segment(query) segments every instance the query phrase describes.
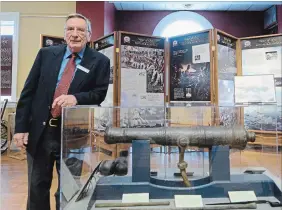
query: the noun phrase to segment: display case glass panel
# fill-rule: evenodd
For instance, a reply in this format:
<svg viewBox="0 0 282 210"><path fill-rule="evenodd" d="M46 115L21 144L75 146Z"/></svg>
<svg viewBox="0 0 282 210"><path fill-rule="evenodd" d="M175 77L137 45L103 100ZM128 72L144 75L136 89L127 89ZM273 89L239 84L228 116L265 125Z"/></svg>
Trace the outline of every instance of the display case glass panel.
<svg viewBox="0 0 282 210"><path fill-rule="evenodd" d="M281 202L282 197L281 186L281 134L278 128L278 121L271 118L260 118L256 123L261 123L260 130L247 127L244 118L246 110L254 108L265 109L277 109L277 105L254 105L246 106L219 107L215 106L157 107L112 107L80 106L63 109L62 121L61 198L61 209L117 209L121 208L132 209L143 209L147 208L166 209L180 207L206 207L211 208L211 203L223 206L227 209L253 208L266 210L271 209L281 209L281 206L271 207L274 203L265 203L261 201ZM266 128L270 124L275 127L275 131L268 132ZM219 115L219 110L225 110L225 115ZM260 204L255 204L254 200L261 200ZM250 200L254 203L243 203ZM191 198L194 202L188 202Z"/></svg>

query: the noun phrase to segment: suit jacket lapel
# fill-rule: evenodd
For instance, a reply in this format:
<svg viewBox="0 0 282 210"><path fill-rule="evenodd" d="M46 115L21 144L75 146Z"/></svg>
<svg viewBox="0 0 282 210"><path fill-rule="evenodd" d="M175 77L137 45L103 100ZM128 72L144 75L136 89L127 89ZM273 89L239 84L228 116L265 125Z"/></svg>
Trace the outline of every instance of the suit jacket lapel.
<svg viewBox="0 0 282 210"><path fill-rule="evenodd" d="M78 65L80 65L89 70L89 71L88 73L85 72L79 69L77 69L73 80L70 86L69 93L74 92L72 91L77 90L82 83L87 77L91 72L90 71L94 71L93 70L92 67L95 63L95 56L91 51L91 49L87 46L84 53L81 63Z"/></svg>
<svg viewBox="0 0 282 210"><path fill-rule="evenodd" d="M57 80L61 65L65 52L66 46L63 46L60 50L53 52L54 60L53 64L52 65L50 68L50 72L48 80L48 84L50 84L49 88L47 88L48 94L48 98L49 102L51 102L53 101L53 97L56 87Z"/></svg>

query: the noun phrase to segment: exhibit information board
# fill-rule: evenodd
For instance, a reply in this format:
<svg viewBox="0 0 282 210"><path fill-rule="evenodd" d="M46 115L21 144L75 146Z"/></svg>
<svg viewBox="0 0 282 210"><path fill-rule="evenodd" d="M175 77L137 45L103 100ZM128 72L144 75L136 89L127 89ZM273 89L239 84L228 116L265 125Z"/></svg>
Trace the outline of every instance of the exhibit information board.
<svg viewBox="0 0 282 210"><path fill-rule="evenodd" d="M210 61L211 63L210 48L210 34L209 30L204 32L184 35L170 38L169 40L170 48L170 70L169 74L170 88L170 102L211 102L211 68Z"/></svg>
<svg viewBox="0 0 282 210"><path fill-rule="evenodd" d="M133 107L125 111L121 110L120 126L147 126L151 127L158 126L162 126L164 122L159 122L155 119L161 119L156 116L162 116L164 112L164 104L165 100L164 93L164 70L165 64L164 60L165 56L164 47L165 40L164 38L121 32L120 35L120 80L119 103L120 107ZM148 109L136 108L139 107L153 107L155 108ZM133 116L135 117L128 117Z"/></svg>
<svg viewBox="0 0 282 210"><path fill-rule="evenodd" d="M281 57L282 49L282 35L275 35L271 36L264 36L260 37L248 38L241 40L242 58L242 75L274 75L276 98L276 105L272 106L267 106L262 108L258 107L252 107L244 109L244 120L247 128L252 130L273 131L282 131L282 111L281 107L282 87L281 83L282 77L282 67L281 65L282 61ZM257 92L259 89L263 84L259 83L257 86ZM265 85L265 81L263 81L264 85Z"/></svg>

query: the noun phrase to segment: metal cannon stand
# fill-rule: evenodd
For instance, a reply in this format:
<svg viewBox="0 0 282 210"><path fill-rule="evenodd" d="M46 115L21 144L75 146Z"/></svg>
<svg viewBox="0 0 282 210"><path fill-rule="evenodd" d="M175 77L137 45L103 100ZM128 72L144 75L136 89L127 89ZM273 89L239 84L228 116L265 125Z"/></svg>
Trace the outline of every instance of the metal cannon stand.
<svg viewBox="0 0 282 210"><path fill-rule="evenodd" d="M165 180L150 175L150 140L134 140L132 144L132 176L118 177L119 176L107 177L101 177L97 183L95 191L97 201L98 200L121 200L124 193L149 193L151 199L173 199L175 195L200 195L204 198L228 198L228 191L254 191L257 197L274 197L282 203L282 194L281 190L271 177L262 172L258 173L253 173L232 174L230 173L229 146L215 146L210 149L209 154L209 174L208 176L196 179L190 179L191 187L186 187L183 182L183 180L172 180L174 179Z"/></svg>

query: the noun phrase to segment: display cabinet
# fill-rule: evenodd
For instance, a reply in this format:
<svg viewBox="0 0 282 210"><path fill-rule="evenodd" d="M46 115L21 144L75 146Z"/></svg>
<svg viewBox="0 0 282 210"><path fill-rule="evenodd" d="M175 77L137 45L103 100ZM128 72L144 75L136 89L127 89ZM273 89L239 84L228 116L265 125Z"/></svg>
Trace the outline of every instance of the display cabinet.
<svg viewBox="0 0 282 210"><path fill-rule="evenodd" d="M273 116L261 115L263 109L277 110L277 105L242 105L225 107L211 106L170 106L132 107L128 108L120 107L77 106L64 109L62 117L62 141L61 178L61 207L66 210L77 209L167 209L183 208L188 209L281 209L282 196L281 187L281 134L279 128L281 121L277 115ZM260 124L259 129L252 129L253 123ZM265 129L272 125L271 136ZM264 140L271 138L271 144L264 144ZM256 120L248 121L252 115Z"/></svg>

